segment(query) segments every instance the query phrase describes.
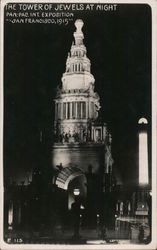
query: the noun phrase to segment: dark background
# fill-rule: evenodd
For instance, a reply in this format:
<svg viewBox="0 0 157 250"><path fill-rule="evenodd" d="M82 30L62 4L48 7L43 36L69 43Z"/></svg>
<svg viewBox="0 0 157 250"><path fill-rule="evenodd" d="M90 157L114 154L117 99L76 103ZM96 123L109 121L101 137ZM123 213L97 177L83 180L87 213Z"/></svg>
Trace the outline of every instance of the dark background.
<svg viewBox="0 0 157 250"><path fill-rule="evenodd" d="M55 89L61 82L62 75L65 71L65 66L67 55L70 50L73 39L73 33L75 29L74 22L77 18L81 18L84 22L83 32L85 37L84 42L87 49L87 55L91 61L91 72L95 78L95 88L100 96L102 109L101 113L112 134L113 142L112 148L114 161L114 167L121 177L124 184L135 184L138 177L138 148L137 125L139 117L145 116L151 126L151 8L147 5L122 4L117 6L117 11L99 11L95 12L85 11L74 11L75 16L74 21L67 25L41 24L12 24L5 21L4 38L4 171L5 179L11 178L17 181L25 178L27 172L36 166L41 159L45 159L45 164L49 164L52 142L52 131L54 110L53 109L53 99L55 95ZM46 142L45 150L41 153L39 138L40 130L43 130Z"/></svg>

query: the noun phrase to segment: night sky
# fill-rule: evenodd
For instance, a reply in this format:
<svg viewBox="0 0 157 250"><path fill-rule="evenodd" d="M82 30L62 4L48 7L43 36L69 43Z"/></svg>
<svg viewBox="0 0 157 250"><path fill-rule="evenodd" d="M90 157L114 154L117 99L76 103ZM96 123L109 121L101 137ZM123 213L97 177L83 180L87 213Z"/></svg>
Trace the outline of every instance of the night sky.
<svg viewBox="0 0 157 250"><path fill-rule="evenodd" d="M95 90L99 93L101 101L101 113L104 121L107 122L112 135L113 141L112 149L114 161L114 167L121 177L125 184L135 184L138 177L137 172L138 163L137 132L137 124L138 120L141 116L145 116L151 124L151 8L147 5L132 5L118 5L117 11L111 12L99 11L95 12L89 11L74 11L75 18L68 25L42 24L13 24L6 22L5 27L4 39L5 43L4 50L4 171L6 179L10 176L14 177L23 175L37 165L40 160L50 154L50 146L53 142L51 138L54 112L53 109L53 99L55 95L55 89L61 82L62 75L65 71L65 66L67 55L70 50L73 39L73 33L75 29L74 22L77 18L81 18L84 22L83 32L85 37L84 42L87 49L87 55L91 62L91 72L95 78ZM39 136L40 130L43 130L46 143L45 150L41 153L40 149Z"/></svg>

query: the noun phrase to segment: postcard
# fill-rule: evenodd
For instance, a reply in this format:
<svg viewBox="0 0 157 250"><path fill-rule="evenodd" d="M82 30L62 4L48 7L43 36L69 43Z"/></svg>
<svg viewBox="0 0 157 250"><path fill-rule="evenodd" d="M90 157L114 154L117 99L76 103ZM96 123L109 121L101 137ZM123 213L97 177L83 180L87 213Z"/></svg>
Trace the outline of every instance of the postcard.
<svg viewBox="0 0 157 250"><path fill-rule="evenodd" d="M156 1L67 1L53 0L43 1L2 0L1 5L1 99L1 140L1 195L2 199L1 214L1 249L141 249L156 249L156 107L156 62L157 48L156 29L157 5Z"/></svg>

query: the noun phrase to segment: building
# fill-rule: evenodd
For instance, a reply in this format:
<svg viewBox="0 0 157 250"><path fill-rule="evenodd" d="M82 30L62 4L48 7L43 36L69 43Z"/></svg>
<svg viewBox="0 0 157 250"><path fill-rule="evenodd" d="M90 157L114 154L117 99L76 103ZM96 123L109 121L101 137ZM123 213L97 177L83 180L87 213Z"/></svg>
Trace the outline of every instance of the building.
<svg viewBox="0 0 157 250"><path fill-rule="evenodd" d="M73 191L76 187L80 189L80 197L82 197L85 201L88 195L88 174L92 173L97 180L95 188L91 192L97 194L96 197L99 197L101 192L106 189L105 185L107 184L109 189L110 184L105 183L105 177L107 174L111 174L113 161L111 153L111 143L112 139L106 124L99 115L100 108L100 99L98 93L95 92L95 79L91 72L91 63L87 55L87 50L83 42L84 36L82 31L83 21L79 19L75 21L76 30L74 33L74 41L72 45L66 61L66 70L62 77L62 84L58 87L55 100L54 98L55 106L54 137L55 141L52 148L52 165L55 173L53 180L58 187L67 191L69 195L68 207L70 210L74 197Z"/></svg>

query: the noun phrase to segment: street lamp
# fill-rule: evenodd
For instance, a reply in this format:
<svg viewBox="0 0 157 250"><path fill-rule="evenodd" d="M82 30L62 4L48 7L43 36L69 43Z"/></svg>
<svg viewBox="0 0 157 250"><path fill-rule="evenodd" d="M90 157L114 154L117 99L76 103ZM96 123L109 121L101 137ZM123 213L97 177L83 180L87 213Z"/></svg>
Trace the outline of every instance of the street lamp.
<svg viewBox="0 0 157 250"><path fill-rule="evenodd" d="M79 196L80 192L80 190L78 189L74 189L73 192L75 196Z"/></svg>

